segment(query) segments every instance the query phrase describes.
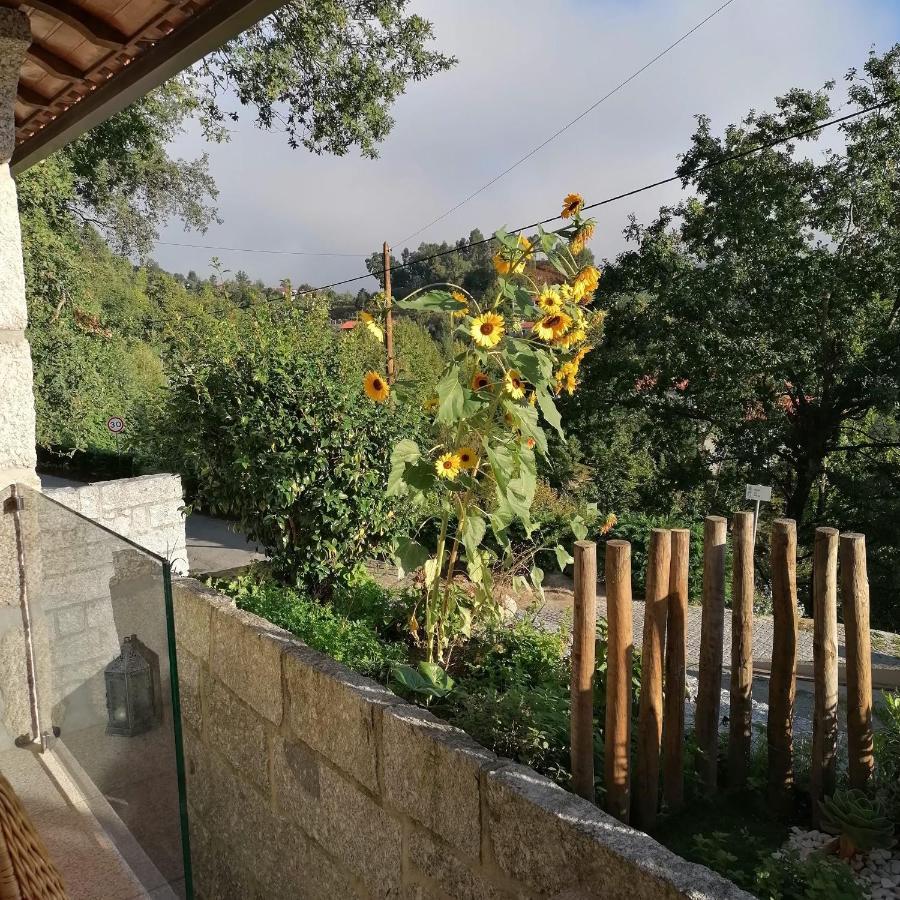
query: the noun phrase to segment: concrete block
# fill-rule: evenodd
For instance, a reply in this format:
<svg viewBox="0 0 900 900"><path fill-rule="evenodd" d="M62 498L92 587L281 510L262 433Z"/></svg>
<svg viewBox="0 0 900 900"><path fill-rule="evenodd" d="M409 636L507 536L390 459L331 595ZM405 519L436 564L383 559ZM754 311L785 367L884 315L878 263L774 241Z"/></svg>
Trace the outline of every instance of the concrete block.
<svg viewBox="0 0 900 900"><path fill-rule="evenodd" d="M385 802L422 823L468 857L479 860L481 841L480 774L501 765L499 758L475 742L462 731L451 726L418 707L403 705L386 710L382 720L383 784Z"/></svg>
<svg viewBox="0 0 900 900"><path fill-rule="evenodd" d="M372 791L378 792L376 718L382 708L402 702L395 695L375 682L354 673L343 665L293 640L286 650L283 661L288 704L287 723L293 735L330 760Z"/></svg>
<svg viewBox="0 0 900 900"><path fill-rule="evenodd" d="M256 616L231 607L213 606L210 636L210 673L222 682L258 713L276 725L281 723L283 706L281 664L282 649L293 640L289 633Z"/></svg>
<svg viewBox="0 0 900 900"><path fill-rule="evenodd" d="M202 675L202 667L200 661L184 650L178 652L177 662L178 666L179 696L182 719L195 729L198 733L202 733L201 683Z"/></svg>
<svg viewBox="0 0 900 900"><path fill-rule="evenodd" d="M370 795L303 744L277 739L273 748L273 776L275 791L275 804L282 818L297 824L340 863L364 879L379 897L399 897L402 849L401 826Z"/></svg>
<svg viewBox="0 0 900 900"><path fill-rule="evenodd" d="M0 397L0 470L34 470L36 461L35 444L35 411L32 387L32 361L28 342L16 332L0 332L0 383L3 387ZM16 292L7 293L2 277L4 273L0 269L0 291L5 296L0 299L0 309L10 308ZM2 209L0 209L0 237L2 237ZM24 293L20 298L24 309ZM16 215L14 205L11 214Z"/></svg>
<svg viewBox="0 0 900 900"><path fill-rule="evenodd" d="M590 803L569 793L527 767L511 764L486 775L487 824L494 860L505 874L542 895L554 896L575 890L574 897L599 898L626 896L631 900L661 900L665 898L690 898L694 900L751 900L751 896L722 877L701 866L683 860L646 835L618 822Z"/></svg>
<svg viewBox="0 0 900 900"><path fill-rule="evenodd" d="M479 869L477 861L459 859L449 846L438 843L426 831L413 827L405 836L406 848L405 855L414 872L419 872L438 885L447 896L472 900L518 900L527 896L524 892L510 892L491 882L484 871ZM430 896L426 887L423 892L425 897Z"/></svg>
<svg viewBox="0 0 900 900"><path fill-rule="evenodd" d="M211 619L213 609L234 607L234 602L193 579L173 579L173 600L177 643L201 661L208 663L210 656L210 641Z"/></svg>
<svg viewBox="0 0 900 900"><path fill-rule="evenodd" d="M60 609L56 614L56 621L57 633L60 635L71 635L82 631L86 626L85 606L76 605Z"/></svg>
<svg viewBox="0 0 900 900"><path fill-rule="evenodd" d="M207 696L205 740L214 747L246 778L252 781L262 790L267 790L269 785L268 762L268 743L267 722L254 712L246 707L215 678L210 678L207 687Z"/></svg>

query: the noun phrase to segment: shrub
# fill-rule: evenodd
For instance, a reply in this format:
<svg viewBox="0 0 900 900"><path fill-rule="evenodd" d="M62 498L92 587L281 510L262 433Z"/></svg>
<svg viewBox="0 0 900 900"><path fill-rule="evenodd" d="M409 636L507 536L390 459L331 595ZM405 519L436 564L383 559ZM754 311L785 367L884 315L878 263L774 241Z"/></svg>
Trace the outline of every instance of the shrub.
<svg viewBox="0 0 900 900"><path fill-rule="evenodd" d="M402 506L384 493L383 486L390 470L389 449L397 439L415 432L415 418L400 411L368 404L342 369L324 307L315 307L251 322L243 328L223 323L218 331L188 340L176 356L170 396L162 419L176 463L196 484L200 500L214 514L235 518L244 532L265 547L280 578L324 596L348 577L361 560L386 548L402 515Z"/></svg>
<svg viewBox="0 0 900 900"><path fill-rule="evenodd" d="M360 672L383 680L387 678L392 665L406 661L407 651L403 644L388 642L381 638L376 629L363 622L354 620L338 612L329 604L318 602L300 591L292 589L254 571L227 582L220 582L216 585L234 598L239 608L255 614L292 633L305 643Z"/></svg>
<svg viewBox="0 0 900 900"><path fill-rule="evenodd" d="M793 853L782 852L763 861L757 871L752 889L761 900L863 900L865 894L854 878L852 871L848 865L836 859L814 854L804 859Z"/></svg>

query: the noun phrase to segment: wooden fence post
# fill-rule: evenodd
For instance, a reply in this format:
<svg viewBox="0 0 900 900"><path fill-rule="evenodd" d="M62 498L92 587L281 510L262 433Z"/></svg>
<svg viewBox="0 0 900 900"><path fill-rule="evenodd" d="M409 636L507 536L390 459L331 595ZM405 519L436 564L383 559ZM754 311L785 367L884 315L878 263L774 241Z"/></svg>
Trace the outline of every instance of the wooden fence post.
<svg viewBox="0 0 900 900"><path fill-rule="evenodd" d="M690 530L686 529L673 529L671 533L671 554L666 632L664 717L663 722L663 795L667 808L674 812L682 807L684 799L684 712L686 681L686 625L689 585Z"/></svg>
<svg viewBox="0 0 900 900"><path fill-rule="evenodd" d="M665 529L654 528L651 533L646 577L641 686L639 709L637 750L632 817L634 824L645 831L655 824L657 814L663 711L663 658L665 643L666 611L669 582L671 550L671 532Z"/></svg>
<svg viewBox="0 0 900 900"><path fill-rule="evenodd" d="M840 536L841 593L846 645L847 715L849 777L851 787L863 789L867 787L874 770L872 712L872 688L869 595L866 564L865 536L861 534L845 533Z"/></svg>
<svg viewBox="0 0 900 900"><path fill-rule="evenodd" d="M708 516L704 521L703 576L703 601L697 701L695 713L695 735L698 751L697 768L701 781L710 793L715 792L717 784L718 737L723 659L725 576L725 559L727 532L727 520L722 516Z"/></svg>
<svg viewBox="0 0 900 900"><path fill-rule="evenodd" d="M832 528L817 528L815 533L813 569L814 633L813 645L814 661L814 696L813 751L810 779L813 824L819 826L819 800L834 792L836 775L838 686L837 635L837 577L838 531Z"/></svg>
<svg viewBox="0 0 900 900"><path fill-rule="evenodd" d="M573 791L591 802L595 800L594 777L594 742L593 723L596 632L597 628L596 589L597 576L595 543L588 541L577 541L574 548L574 601L573 642L571 654L571 762Z"/></svg>
<svg viewBox="0 0 900 900"><path fill-rule="evenodd" d="M753 513L748 510L735 514L733 530L732 637L728 757L729 788L736 791L745 787L751 747L752 729L753 639L753 605L755 589L754 578Z"/></svg>
<svg viewBox="0 0 900 900"><path fill-rule="evenodd" d="M793 718L796 684L796 664L798 625L796 571L797 534L795 521L790 519L776 519L773 524L770 555L773 598L773 637L769 686L769 707L767 725L769 784L770 801L778 812L786 812L793 783Z"/></svg>
<svg viewBox="0 0 900 900"><path fill-rule="evenodd" d="M605 562L608 632L604 767L607 811L621 821L628 823L630 807L630 749L631 733L633 630L632 609L631 544L622 540L611 540L606 543Z"/></svg>
<svg viewBox="0 0 900 900"><path fill-rule="evenodd" d="M383 244L383 272L385 303L385 336L387 360L386 365L386 376L389 384L393 384L396 376L395 368L394 345L392 301L391 274L391 249L386 240Z"/></svg>

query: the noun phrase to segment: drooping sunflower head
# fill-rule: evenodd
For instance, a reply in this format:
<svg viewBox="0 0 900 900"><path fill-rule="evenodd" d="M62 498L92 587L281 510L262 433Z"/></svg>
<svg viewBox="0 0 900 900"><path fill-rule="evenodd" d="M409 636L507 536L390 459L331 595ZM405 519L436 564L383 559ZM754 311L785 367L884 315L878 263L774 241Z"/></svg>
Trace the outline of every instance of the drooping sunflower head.
<svg viewBox="0 0 900 900"><path fill-rule="evenodd" d="M465 294L457 290L451 291L451 297L458 303L464 306L468 305L468 299Z"/></svg>
<svg viewBox="0 0 900 900"><path fill-rule="evenodd" d="M364 389L367 396L375 402L380 403L386 401L390 394L390 388L385 378L375 371L369 371L364 378Z"/></svg>
<svg viewBox="0 0 900 900"><path fill-rule="evenodd" d="M504 384L506 392L515 399L520 399L524 397L526 384L517 370L509 370L505 373Z"/></svg>
<svg viewBox="0 0 900 900"><path fill-rule="evenodd" d="M446 480L454 480L459 474L461 467L461 462L457 453L449 452L440 456L436 462L435 467L438 476Z"/></svg>
<svg viewBox="0 0 900 900"><path fill-rule="evenodd" d="M554 288L547 287L542 290L538 296L536 301L539 308L544 312L549 314L561 311L562 307L562 298L559 292Z"/></svg>
<svg viewBox="0 0 900 900"><path fill-rule="evenodd" d="M360 311L359 315L359 319L365 324L367 324L373 321L372 315L366 311Z"/></svg>
<svg viewBox="0 0 900 900"><path fill-rule="evenodd" d="M466 470L472 470L477 467L478 461L474 450L467 446L457 449L456 454L459 460L460 468Z"/></svg>
<svg viewBox="0 0 900 900"><path fill-rule="evenodd" d="M581 289L584 297L594 293L599 283L600 272L595 266L587 266L580 271L575 279L575 287Z"/></svg>
<svg viewBox="0 0 900 900"><path fill-rule="evenodd" d="M523 253L524 259L530 259L534 254L534 243L523 235L518 235L517 242L518 246Z"/></svg>
<svg viewBox="0 0 900 900"><path fill-rule="evenodd" d="M595 231L595 223L590 220L581 225L570 240L569 244L570 250L574 256L579 254L594 235Z"/></svg>
<svg viewBox="0 0 900 900"><path fill-rule="evenodd" d="M485 372L477 371L473 376L471 382L471 387L473 391L482 391L490 388L491 382L490 378Z"/></svg>
<svg viewBox="0 0 900 900"><path fill-rule="evenodd" d="M549 341L558 338L568 330L572 323L571 317L565 313L560 312L545 316L536 323L533 328L533 332L538 338Z"/></svg>
<svg viewBox="0 0 900 900"><path fill-rule="evenodd" d="M587 339L587 334L585 330L579 327L571 330L552 340L553 345L563 350L567 350L581 343Z"/></svg>
<svg viewBox="0 0 900 900"><path fill-rule="evenodd" d="M561 214L561 218L569 218L580 211L584 204L584 199L579 193L569 193L564 199Z"/></svg>
<svg viewBox="0 0 900 900"><path fill-rule="evenodd" d="M470 334L477 345L484 348L491 348L497 345L503 337L505 327L503 318L498 314L489 312L476 317L471 323Z"/></svg>
<svg viewBox="0 0 900 900"><path fill-rule="evenodd" d="M492 262L496 271L499 275L504 276L510 272L511 264L509 260L508 260L498 253L492 257Z"/></svg>

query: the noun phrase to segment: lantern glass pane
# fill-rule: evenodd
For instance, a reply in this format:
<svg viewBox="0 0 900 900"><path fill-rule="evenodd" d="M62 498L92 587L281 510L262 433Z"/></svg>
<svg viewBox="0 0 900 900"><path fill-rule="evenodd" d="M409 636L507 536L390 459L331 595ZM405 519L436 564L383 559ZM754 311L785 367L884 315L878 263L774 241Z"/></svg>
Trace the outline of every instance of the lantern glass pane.
<svg viewBox="0 0 900 900"><path fill-rule="evenodd" d="M59 730L48 750L68 774L117 848L149 896L192 897L186 827L180 730L172 709L178 698L172 684L175 667L170 566L165 560L37 492L18 487L22 502L20 513L25 546L28 599L31 614L41 731Z"/></svg>

